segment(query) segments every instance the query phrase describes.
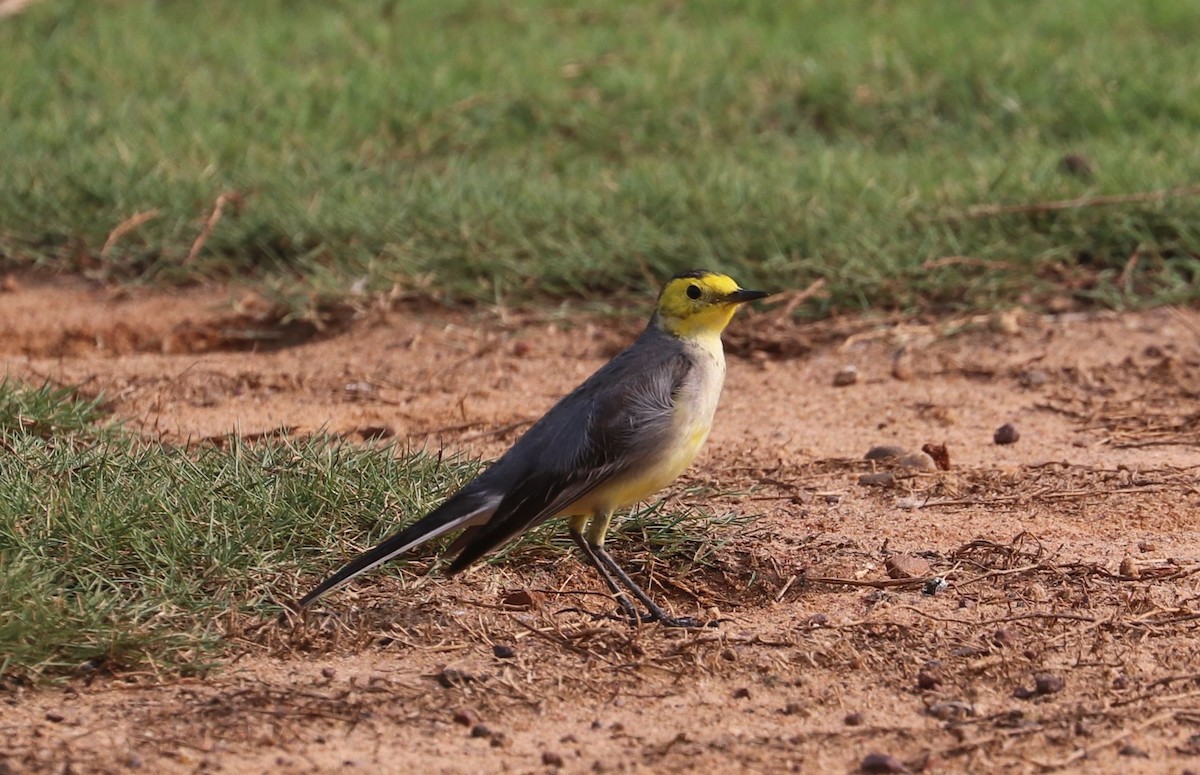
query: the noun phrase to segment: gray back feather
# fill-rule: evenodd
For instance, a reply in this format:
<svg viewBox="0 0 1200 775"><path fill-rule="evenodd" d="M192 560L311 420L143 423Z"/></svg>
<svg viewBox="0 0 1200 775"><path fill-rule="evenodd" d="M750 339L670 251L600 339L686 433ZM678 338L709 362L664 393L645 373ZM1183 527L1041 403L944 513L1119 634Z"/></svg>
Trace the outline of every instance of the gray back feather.
<svg viewBox="0 0 1200 775"><path fill-rule="evenodd" d="M669 440L673 399L692 365L691 358L681 342L652 323L638 340L564 398L522 436L507 453L466 488L481 494L503 494L492 520L477 529L449 570L454 573L529 527L556 514L600 485L649 463Z"/></svg>

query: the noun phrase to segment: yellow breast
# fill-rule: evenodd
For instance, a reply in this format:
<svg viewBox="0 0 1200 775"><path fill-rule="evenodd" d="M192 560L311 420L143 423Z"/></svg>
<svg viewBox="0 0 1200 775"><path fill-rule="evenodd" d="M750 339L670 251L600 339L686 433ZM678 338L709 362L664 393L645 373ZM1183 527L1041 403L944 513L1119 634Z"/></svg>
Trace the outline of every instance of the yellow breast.
<svg viewBox="0 0 1200 775"><path fill-rule="evenodd" d="M672 482L695 460L709 434L724 380L725 363L719 335L695 341L696 365L681 385L675 401L670 434L671 442L665 445L657 458L640 470L597 490L584 502L577 504L573 512L623 508L649 498Z"/></svg>

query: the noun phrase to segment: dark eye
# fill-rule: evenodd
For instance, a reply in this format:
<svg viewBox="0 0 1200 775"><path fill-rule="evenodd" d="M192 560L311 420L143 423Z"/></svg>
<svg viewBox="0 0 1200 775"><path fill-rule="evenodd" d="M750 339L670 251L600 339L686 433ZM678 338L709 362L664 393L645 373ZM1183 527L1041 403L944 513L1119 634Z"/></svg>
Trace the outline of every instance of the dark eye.
<svg viewBox="0 0 1200 775"><path fill-rule="evenodd" d="M689 298L694 300L701 298L702 292L699 286L693 284L688 286L686 290L686 294Z"/></svg>

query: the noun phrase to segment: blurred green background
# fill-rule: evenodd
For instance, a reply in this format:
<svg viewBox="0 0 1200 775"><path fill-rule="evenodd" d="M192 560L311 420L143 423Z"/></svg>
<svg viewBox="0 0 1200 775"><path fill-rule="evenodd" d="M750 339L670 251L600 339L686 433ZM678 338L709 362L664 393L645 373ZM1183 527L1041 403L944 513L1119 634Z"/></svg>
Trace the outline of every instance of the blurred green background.
<svg viewBox="0 0 1200 775"><path fill-rule="evenodd" d="M1200 275L1200 198L1193 192L1156 193L1200 183L1200 5L1191 0L928 1L579 3L346 0L147 2L46 0L0 22L0 261L6 267L84 272L94 277L172 282L230 277L329 295L399 287L451 301L530 303L564 297L610 300L648 291L653 279L693 266L725 269L745 284L787 290L825 278L827 293L799 311L810 316L869 308L910 312L1052 302L1119 307L1195 299ZM197 254L188 257L222 193L223 209ZM974 210L979 205L1032 205L1015 214ZM105 245L119 224L139 214L146 219ZM1077 197L1085 205L1054 210L1036 204ZM1134 201L1094 199L1147 193Z"/></svg>

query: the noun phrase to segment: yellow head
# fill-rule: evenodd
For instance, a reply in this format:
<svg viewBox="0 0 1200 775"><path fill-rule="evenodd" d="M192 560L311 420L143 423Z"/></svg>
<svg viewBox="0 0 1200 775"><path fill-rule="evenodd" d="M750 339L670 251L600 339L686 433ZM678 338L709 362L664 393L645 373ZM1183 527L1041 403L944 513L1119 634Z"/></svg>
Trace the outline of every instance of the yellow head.
<svg viewBox="0 0 1200 775"><path fill-rule="evenodd" d="M655 319L660 326L677 337L686 338L705 336L718 336L726 328L739 304L768 296L765 292L744 290L731 278L723 274L702 270L694 270L674 275L664 286L659 294Z"/></svg>

